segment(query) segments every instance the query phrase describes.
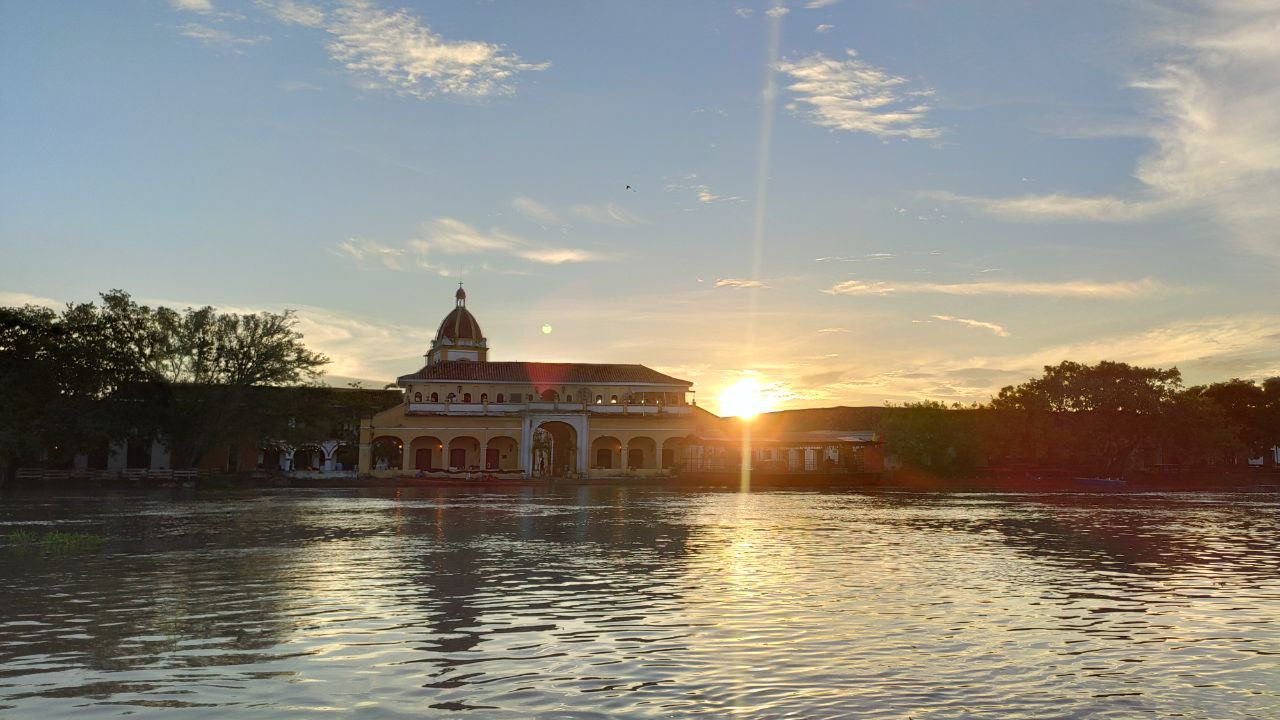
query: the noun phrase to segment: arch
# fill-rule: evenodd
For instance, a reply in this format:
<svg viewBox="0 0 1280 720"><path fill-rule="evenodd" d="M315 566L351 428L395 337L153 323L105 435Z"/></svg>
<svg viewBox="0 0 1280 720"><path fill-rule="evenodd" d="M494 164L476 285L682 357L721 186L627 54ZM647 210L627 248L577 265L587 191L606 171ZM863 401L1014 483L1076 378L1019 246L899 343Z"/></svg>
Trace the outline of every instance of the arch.
<svg viewBox="0 0 1280 720"><path fill-rule="evenodd" d="M292 470L318 470L323 468L324 454L321 448L316 443L307 443L294 450L292 457ZM397 458L396 464L398 467L399 461Z"/></svg>
<svg viewBox="0 0 1280 720"><path fill-rule="evenodd" d="M456 394L454 393L449 393L446 397L446 402L447 402L451 403L456 401Z"/></svg>
<svg viewBox="0 0 1280 720"><path fill-rule="evenodd" d="M489 399L488 394L486 393L481 393L480 398L480 402L486 404L488 403Z"/></svg>
<svg viewBox="0 0 1280 720"><path fill-rule="evenodd" d="M469 391L465 393L463 393L462 400L463 403L472 403L472 395Z"/></svg>
<svg viewBox="0 0 1280 720"><path fill-rule="evenodd" d="M618 402L618 397L616 394L612 395L611 394L610 404L617 404Z"/></svg>
<svg viewBox="0 0 1280 720"><path fill-rule="evenodd" d="M499 404L504 404L504 394L499 392L496 396L496 403Z"/></svg>
<svg viewBox="0 0 1280 720"><path fill-rule="evenodd" d="M641 469L656 469L657 445L653 438L645 436L639 436L630 438L628 445L628 455L626 464L628 468Z"/></svg>
<svg viewBox="0 0 1280 720"><path fill-rule="evenodd" d="M421 392L415 392L413 396L415 404L422 402L423 397Z"/></svg>
<svg viewBox="0 0 1280 720"><path fill-rule="evenodd" d="M449 441L448 446L447 467L451 470L479 470L481 465L480 446L478 439L472 436L458 436Z"/></svg>
<svg viewBox="0 0 1280 720"><path fill-rule="evenodd" d="M549 402L555 402L559 400L560 396L558 392L551 388L549 388L541 392L540 396L542 401Z"/></svg>
<svg viewBox="0 0 1280 720"><path fill-rule="evenodd" d="M681 459L686 452L686 448L688 443L686 439L682 437L673 437L665 440L662 444L661 455L659 467L663 469L678 469L681 464Z"/></svg>
<svg viewBox="0 0 1280 720"><path fill-rule="evenodd" d="M439 438L434 436L417 436L410 442L410 450L412 469L416 471L426 471L437 470L445 467L444 459L443 444Z"/></svg>
<svg viewBox="0 0 1280 720"><path fill-rule="evenodd" d="M620 453L621 449L621 442L618 438L611 436L599 436L592 441L589 458L592 468L609 469L619 469L621 465Z"/></svg>
<svg viewBox="0 0 1280 720"><path fill-rule="evenodd" d="M435 403L439 403L439 397L438 393L434 392L430 394L430 402Z"/></svg>
<svg viewBox="0 0 1280 720"><path fill-rule="evenodd" d="M375 470L400 470L403 457L403 442L400 438L393 436L381 436L374 439L371 444L371 467Z"/></svg>
<svg viewBox="0 0 1280 720"><path fill-rule="evenodd" d="M602 395L596 395L595 398L595 404L598 405L602 404L603 400L603 399Z"/></svg>
<svg viewBox="0 0 1280 720"><path fill-rule="evenodd" d="M574 427L563 421L548 421L540 423L534 430L532 443L529 450L533 475L547 477L564 477L577 472L577 452L578 434Z"/></svg>
<svg viewBox="0 0 1280 720"><path fill-rule="evenodd" d="M498 436L489 439L486 444L487 446L484 465L486 470L497 470L501 471L514 470L519 471L519 442L512 436Z"/></svg>

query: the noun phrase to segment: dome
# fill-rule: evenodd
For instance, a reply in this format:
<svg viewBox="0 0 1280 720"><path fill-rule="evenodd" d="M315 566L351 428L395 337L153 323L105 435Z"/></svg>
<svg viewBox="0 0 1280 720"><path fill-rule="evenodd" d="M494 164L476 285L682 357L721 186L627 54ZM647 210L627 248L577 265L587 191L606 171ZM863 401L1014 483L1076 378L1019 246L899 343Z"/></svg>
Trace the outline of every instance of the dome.
<svg viewBox="0 0 1280 720"><path fill-rule="evenodd" d="M470 311L461 305L456 307L445 317L440 326L436 337L437 341L447 340L451 341L464 340L481 340L484 336L478 323Z"/></svg>

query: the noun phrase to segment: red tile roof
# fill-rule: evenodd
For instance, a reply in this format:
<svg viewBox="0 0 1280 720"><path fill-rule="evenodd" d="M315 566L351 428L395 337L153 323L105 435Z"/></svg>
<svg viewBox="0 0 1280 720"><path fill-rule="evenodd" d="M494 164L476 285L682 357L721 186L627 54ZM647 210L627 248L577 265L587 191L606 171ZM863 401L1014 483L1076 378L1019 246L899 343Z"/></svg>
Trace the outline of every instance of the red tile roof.
<svg viewBox="0 0 1280 720"><path fill-rule="evenodd" d="M628 364L450 361L426 366L415 373L398 378L399 382L413 381L510 382L530 383L536 386L574 384L651 384L692 386L691 382L664 374L643 365Z"/></svg>

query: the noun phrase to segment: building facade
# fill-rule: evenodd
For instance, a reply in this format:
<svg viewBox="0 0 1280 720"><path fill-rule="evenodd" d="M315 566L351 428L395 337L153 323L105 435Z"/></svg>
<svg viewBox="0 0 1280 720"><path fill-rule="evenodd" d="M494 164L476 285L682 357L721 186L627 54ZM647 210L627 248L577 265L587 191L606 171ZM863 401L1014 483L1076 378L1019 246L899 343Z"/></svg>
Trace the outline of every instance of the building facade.
<svg viewBox="0 0 1280 720"><path fill-rule="evenodd" d="M529 478L546 477L579 478L661 474L675 469L695 431L697 409L691 400L691 383L636 364L564 363L489 361L489 345L474 315L466 307L466 292L459 286L455 306L442 321L420 370L397 379L404 394L403 403L377 414L361 425L359 449L359 473L377 476L480 474Z"/></svg>

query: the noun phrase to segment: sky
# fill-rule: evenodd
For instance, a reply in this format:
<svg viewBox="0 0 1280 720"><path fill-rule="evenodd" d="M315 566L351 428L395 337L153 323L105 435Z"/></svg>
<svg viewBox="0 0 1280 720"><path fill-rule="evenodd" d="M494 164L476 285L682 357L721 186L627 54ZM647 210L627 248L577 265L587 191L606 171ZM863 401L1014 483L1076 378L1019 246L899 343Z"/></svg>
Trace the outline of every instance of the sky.
<svg viewBox="0 0 1280 720"><path fill-rule="evenodd" d="M641 363L692 381L703 406L716 411L719 392L747 377L780 409L926 400L978 402L1063 360L1111 360L1181 369L1187 383L1280 375L1280 1L1046 3L800 0L789 2L384 2L380 0L155 0L148 2L0 3L0 303L57 305L121 287L143 302L249 311L296 309L307 345L330 356L329 381L377 385L416 370L461 281L496 360Z"/></svg>

